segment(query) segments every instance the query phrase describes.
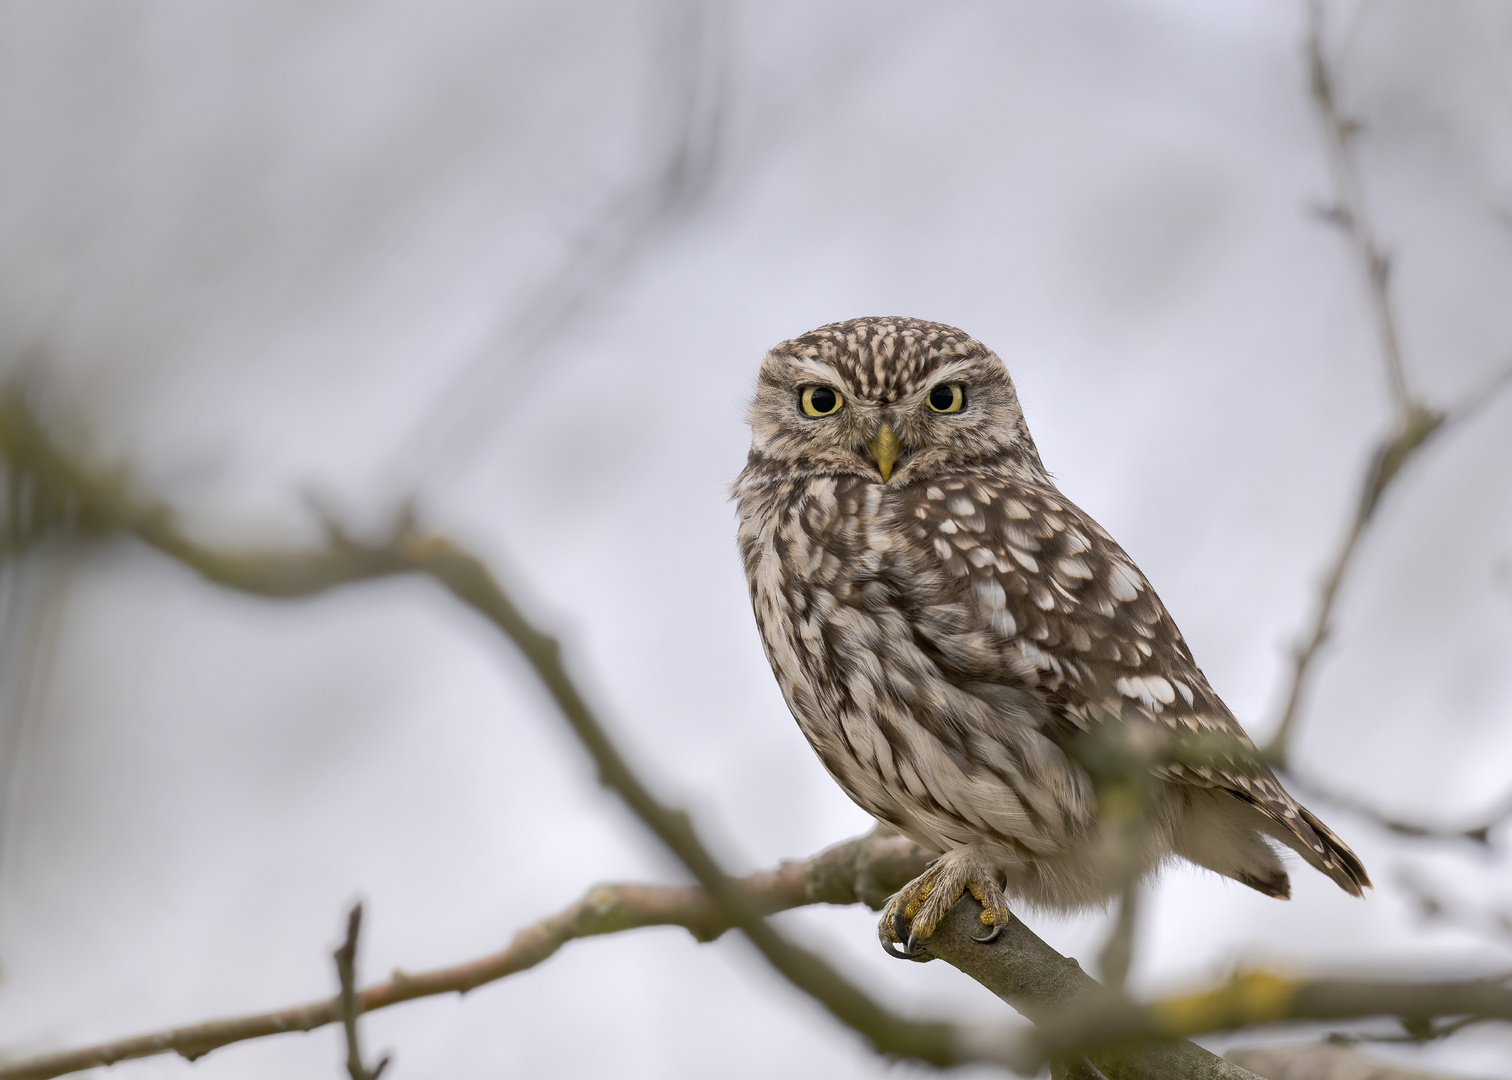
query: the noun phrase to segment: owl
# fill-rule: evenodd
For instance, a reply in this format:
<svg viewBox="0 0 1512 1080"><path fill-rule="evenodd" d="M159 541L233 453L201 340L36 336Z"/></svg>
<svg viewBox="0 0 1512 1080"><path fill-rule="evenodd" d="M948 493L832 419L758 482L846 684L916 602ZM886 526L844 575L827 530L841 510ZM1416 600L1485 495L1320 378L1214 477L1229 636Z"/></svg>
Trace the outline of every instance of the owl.
<svg viewBox="0 0 1512 1080"><path fill-rule="evenodd" d="M1180 857L1273 897L1289 898L1291 884L1275 845L1284 845L1356 897L1371 883L1360 860L1340 838L1286 792L1205 678L1167 610L1131 559L1093 519L1062 495L1040 461L1006 367L994 353L955 327L905 318L863 318L825 326L772 348L761 364L750 420L752 441L747 464L732 487L739 512L739 545L765 653L798 725L835 781L862 808L940 858L888 902L878 929L885 948L916 957L946 911L967 891L982 904L983 942L996 937L1008 916L1008 898L1059 911L1098 907L1172 857Z"/></svg>

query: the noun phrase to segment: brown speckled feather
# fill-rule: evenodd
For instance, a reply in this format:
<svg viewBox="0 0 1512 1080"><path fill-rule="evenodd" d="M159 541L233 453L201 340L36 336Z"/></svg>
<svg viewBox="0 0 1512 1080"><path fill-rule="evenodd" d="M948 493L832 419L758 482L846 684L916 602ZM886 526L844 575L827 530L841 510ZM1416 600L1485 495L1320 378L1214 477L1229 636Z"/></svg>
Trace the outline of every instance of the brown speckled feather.
<svg viewBox="0 0 1512 1080"><path fill-rule="evenodd" d="M1163 603L1132 561L1100 526L1053 488L1002 479L963 476L899 489L894 512L915 547L901 563L894 591L920 631L935 642L937 663L949 679L999 682L1036 691L1081 732L1106 723L1154 723L1180 736L1218 736L1206 762L1191 765L1174 762L1156 766L1164 780L1226 791L1253 805L1311 850L1323 870L1356 895L1369 880L1354 853L1284 790L1232 713L1212 690ZM915 583L929 579L933 596L922 595Z"/></svg>

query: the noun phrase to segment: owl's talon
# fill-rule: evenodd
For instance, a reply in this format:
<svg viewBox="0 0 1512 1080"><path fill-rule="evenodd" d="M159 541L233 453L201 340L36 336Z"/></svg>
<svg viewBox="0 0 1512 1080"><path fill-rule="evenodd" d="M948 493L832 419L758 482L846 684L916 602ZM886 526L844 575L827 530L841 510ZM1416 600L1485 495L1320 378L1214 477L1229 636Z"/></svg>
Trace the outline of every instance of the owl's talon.
<svg viewBox="0 0 1512 1080"><path fill-rule="evenodd" d="M980 944L990 944L998 940L1010 915L996 868L988 854L976 845L967 845L942 854L922 875L910 882L889 900L878 926L879 937L891 956L910 959L928 959L932 956L924 946L936 931L946 913L962 895L968 893L982 905L981 918L985 929L981 936L972 935Z"/></svg>
<svg viewBox="0 0 1512 1080"><path fill-rule="evenodd" d="M926 962L933 959L917 936L912 932L909 921L898 908L894 908L890 916L884 916L883 925L891 932L879 934L882 946L887 953L895 958L920 962Z"/></svg>
<svg viewBox="0 0 1512 1080"><path fill-rule="evenodd" d="M894 958L919 962L927 962L933 958L911 934L906 944L900 946L898 942L884 940L881 945L887 953Z"/></svg>

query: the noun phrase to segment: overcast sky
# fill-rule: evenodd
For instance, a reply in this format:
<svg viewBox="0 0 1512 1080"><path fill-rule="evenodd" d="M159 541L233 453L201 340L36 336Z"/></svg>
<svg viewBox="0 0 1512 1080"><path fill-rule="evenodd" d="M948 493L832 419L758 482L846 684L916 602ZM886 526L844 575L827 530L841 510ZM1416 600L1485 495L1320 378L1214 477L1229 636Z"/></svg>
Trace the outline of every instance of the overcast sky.
<svg viewBox="0 0 1512 1080"><path fill-rule="evenodd" d="M497 565L535 615L565 636L573 666L658 790L689 807L734 869L806 855L869 826L818 765L781 701L751 619L726 489L745 457L744 409L763 350L820 324L861 315L915 315L964 327L1007 361L1048 468L1137 560L1170 608L1213 684L1257 738L1273 723L1286 664L1391 403L1364 288L1340 236L1317 218L1330 186L1301 61L1302 5L1272 0L662 3L31 1L0 6L0 366L28 371L66 427L175 504L198 536L234 544L315 542L311 491L371 527L404 499ZM607 795L512 651L424 583L395 581L292 604L218 591L138 546L42 553L0 574L0 1047L14 1055L325 996L335 989L328 957L351 899L367 901L366 975L425 968L484 954L602 879L681 880L683 875ZM1304 774L1396 814L1452 825L1476 818L1512 787L1512 392L1433 444L1389 498L1345 588L1335 637L1301 722L1295 751ZM1471 396L1512 359L1512 9L1504 0L1381 0L1330 9L1342 105L1364 123L1359 156L1376 225L1390 251L1410 385L1440 407ZM396 1051L392 1076L873 1077L896 1074L732 939L707 946L662 929L572 944L541 968L469 995L402 1006L365 1019L368 1046ZM1401 964L1415 971L1505 970L1512 941L1422 922L1398 882L1409 874L1476 913L1512 908L1506 834L1488 851L1406 843L1322 800L1312 806L1360 852L1380 888L1361 903L1299 864L1289 905L1196 870L1172 870L1148 889L1133 981L1148 991L1224 974L1237 959L1315 969ZM859 907L778 919L905 1009L979 1019L1003 1016L1001 1004L952 968L889 962ZM122 1065L113 1077L337 1076L337 1031L226 1048L192 1067L171 1058ZM1512 1036L1473 1031L1409 1057L1512 1078ZM1023 912L1031 927L1092 966L1108 921Z"/></svg>

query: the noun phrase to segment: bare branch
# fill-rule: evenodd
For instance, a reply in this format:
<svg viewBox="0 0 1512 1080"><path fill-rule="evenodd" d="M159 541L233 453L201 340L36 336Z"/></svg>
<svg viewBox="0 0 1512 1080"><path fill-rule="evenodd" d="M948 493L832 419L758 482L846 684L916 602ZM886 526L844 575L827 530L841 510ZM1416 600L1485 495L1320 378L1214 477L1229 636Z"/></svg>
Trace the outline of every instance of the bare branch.
<svg viewBox="0 0 1512 1080"><path fill-rule="evenodd" d="M1384 493L1403 467L1445 423L1445 415L1413 404L1402 428L1383 439L1376 449L1366 476L1354 517L1324 579L1309 634L1294 654L1292 671L1283 707L1272 738L1263 750L1264 756L1276 766L1286 766L1289 740L1299 711L1301 699L1313 666L1331 631L1333 614L1340 588Z"/></svg>
<svg viewBox="0 0 1512 1080"><path fill-rule="evenodd" d="M1482 904L1472 904L1459 899L1449 898L1416 869L1409 866L1400 868L1396 875L1397 883L1416 905L1418 913L1423 920L1449 925L1494 939L1504 946L1512 941L1512 911Z"/></svg>
<svg viewBox="0 0 1512 1080"><path fill-rule="evenodd" d="M1324 38L1324 0L1306 0L1307 26L1305 45L1310 93L1320 122L1333 188L1333 204L1316 210L1320 219L1342 230L1355 254L1367 286L1396 417L1391 431L1378 442L1363 482L1354 515L1322 582L1310 629L1294 652L1292 668L1273 736L1262 753L1274 766L1286 767L1290 740L1311 672L1329 636L1339 592L1384 493L1431 438L1454 423L1464 422L1512 378L1512 368L1499 374L1492 382L1447 413L1432 409L1412 392L1407 379L1390 287L1390 261L1374 231L1355 155L1355 139L1361 125L1340 112L1334 77L1328 61Z"/></svg>
<svg viewBox="0 0 1512 1080"><path fill-rule="evenodd" d="M1324 39L1324 0L1307 0L1308 29L1306 43L1310 91L1322 126L1329 167L1333 182L1335 203L1319 215L1343 231L1351 243L1367 285L1391 390L1403 428L1417 403L1408 386L1401 352L1399 335L1390 295L1390 262L1375 235L1354 154L1354 139L1360 129L1359 123L1340 114L1332 73L1327 60Z"/></svg>
<svg viewBox="0 0 1512 1080"><path fill-rule="evenodd" d="M1099 956L1099 974L1104 984L1112 989L1120 990L1124 987L1133 958L1134 938L1136 928L1139 891L1138 882L1130 881L1125 884L1118 901L1114 927Z"/></svg>
<svg viewBox="0 0 1512 1080"><path fill-rule="evenodd" d="M1289 784L1302 793L1327 802L1372 821L1383 829L1401 836L1435 840L1464 840L1489 846L1491 833L1502 824L1512 818L1512 793L1508 793L1494 805L1493 809L1473 819L1474 823L1458 827L1435 825L1412 821L1387 813L1370 804L1340 793L1290 768L1286 774Z"/></svg>
<svg viewBox="0 0 1512 1080"><path fill-rule="evenodd" d="M1225 1056L1230 1060L1270 1080L1395 1080L1470 1080L1470 1078L1398 1067L1362 1055L1352 1047L1327 1043L1240 1048L1229 1051Z"/></svg>
<svg viewBox="0 0 1512 1080"><path fill-rule="evenodd" d="M1324 143L1334 189L1334 204L1320 212L1321 218L1343 230L1358 258L1366 280L1397 415L1394 432L1381 440L1374 453L1354 517L1323 581L1311 629L1294 653L1293 671L1273 737L1264 749L1266 758L1280 767L1286 764L1288 745L1310 670L1328 636L1338 592L1381 497L1406 462L1439 427L1445 418L1420 404L1408 389L1389 287L1389 262L1375 237L1354 156L1353 139L1359 126L1339 113L1334 81L1325 53L1322 0L1307 0L1308 29L1305 45L1311 95L1324 132Z"/></svg>
<svg viewBox="0 0 1512 1080"><path fill-rule="evenodd" d="M417 458L422 469L450 463L517 406L518 396L502 392L518 378L527 360L539 364L542 354L650 250L705 203L716 184L730 92L726 40L729 28L718 6L694 1L671 6L665 53L656 68L668 81L651 108L660 130L652 140L660 145L648 168L632 177L608 198L594 221L569 245L562 265L542 275L539 284L487 333L483 342L430 402L392 455L393 465L413 475Z"/></svg>
<svg viewBox="0 0 1512 1080"><path fill-rule="evenodd" d="M1098 983L1073 960L1060 954L1031 932L1017 917L1010 917L997 941L984 946L972 936L980 932L980 906L968 897L954 905L927 944L927 950L973 978L1038 1026L1064 1013L1081 1016L1119 1007L1124 998ZM1014 1060L1019 1071L1032 1075L1036 1067L1049 1060L1078 1062L1087 1057L1091 1062L1060 1067L1068 1078L1087 1080L1101 1073L1111 1080L1254 1080L1253 1074L1183 1039L1148 1042L1136 1047L1049 1046L1032 1034L989 1034L996 1042L975 1051L976 1056Z"/></svg>
<svg viewBox="0 0 1512 1080"><path fill-rule="evenodd" d="M378 1080L391 1061L391 1056L385 1053L374 1070L369 1071L363 1062L358 1029L358 1018L364 1010L356 986L356 959L362 914L362 904L357 902L349 913L346 936L343 944L333 954L340 986L337 1002L339 1015L344 1028L347 1053L346 1065L350 1080Z"/></svg>
<svg viewBox="0 0 1512 1080"><path fill-rule="evenodd" d="M1339 590L1386 490L1396 480L1408 462L1418 454L1433 437L1471 419L1507 386L1512 386L1512 365L1502 370L1446 412L1437 412L1414 403L1402 428L1383 439L1374 452L1363 483L1353 520L1322 584L1310 632L1294 654L1293 666L1282 710L1271 740L1261 751L1268 761L1280 768L1287 768L1289 743L1307 680L1328 639ZM1433 835L1432 829L1389 820L1376 812L1360 809L1393 830L1418 835Z"/></svg>
<svg viewBox="0 0 1512 1080"><path fill-rule="evenodd" d="M1504 977L1446 982L1406 982L1394 980L1299 979L1266 971L1239 972L1217 988L1145 1003L1119 998L1094 999L1085 1006L1064 1010L1039 1022L1034 1035L1041 1056L1050 1057L1079 1052L1095 1055L1100 1048L1134 1045L1142 1041L1261 1026L1300 1020L1348 1020L1376 1016L1395 1016L1408 1025L1426 1026L1440 1017L1472 1017L1512 1021L1512 992Z"/></svg>
<svg viewBox="0 0 1512 1080"><path fill-rule="evenodd" d="M653 926L681 926L701 941L714 940L730 927L704 890L695 886L599 885L570 907L519 931L504 950L463 964L412 974L396 972L391 980L367 988L354 996L355 1011L362 1014L424 997L466 992L541 964L571 940ZM847 905L860 902L879 909L886 897L923 870L933 855L888 830L881 829L830 848L809 860L789 863L739 879L753 907L765 914L816 903ZM43 1080L71 1072L137 1058L175 1053L191 1061L227 1044L292 1032L304 1032L344 1020L341 1003L325 1000L301 1006L182 1027L0 1065L0 1080Z"/></svg>

